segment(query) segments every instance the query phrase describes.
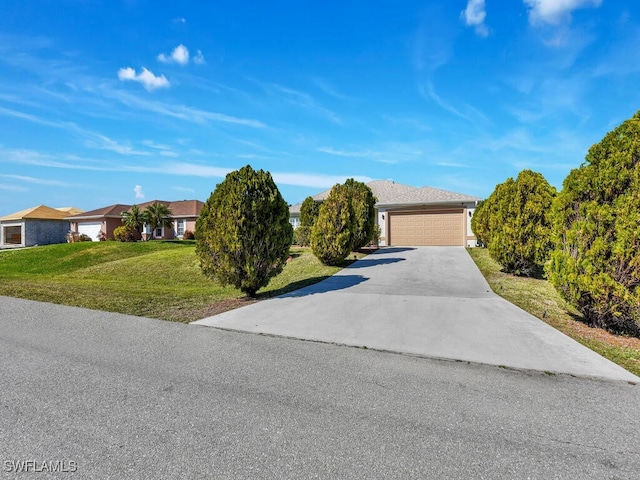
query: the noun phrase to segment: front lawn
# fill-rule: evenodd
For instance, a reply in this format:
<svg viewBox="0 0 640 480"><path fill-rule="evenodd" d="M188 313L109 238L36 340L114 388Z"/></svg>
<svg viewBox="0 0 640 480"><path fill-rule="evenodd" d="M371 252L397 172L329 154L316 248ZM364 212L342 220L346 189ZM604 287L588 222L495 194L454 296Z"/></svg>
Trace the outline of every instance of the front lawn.
<svg viewBox="0 0 640 480"><path fill-rule="evenodd" d="M0 295L9 296L175 321L189 322L251 302L238 290L231 287L224 287L204 277L200 271L193 241L158 241L126 243L108 241L64 244L0 252ZM321 264L308 249L292 247L290 261L279 276L272 279L269 285L257 293L259 299L287 292L325 279L339 271L341 267L328 267Z"/></svg>
<svg viewBox="0 0 640 480"><path fill-rule="evenodd" d="M479 248L468 249L471 256L493 290L497 294L606 358L621 366L636 375L640 376L640 339L629 337L614 335L600 328L592 328L581 322L581 314L564 301L552 285L546 280L537 278L519 277L502 272L500 265L490 257L487 249Z"/></svg>

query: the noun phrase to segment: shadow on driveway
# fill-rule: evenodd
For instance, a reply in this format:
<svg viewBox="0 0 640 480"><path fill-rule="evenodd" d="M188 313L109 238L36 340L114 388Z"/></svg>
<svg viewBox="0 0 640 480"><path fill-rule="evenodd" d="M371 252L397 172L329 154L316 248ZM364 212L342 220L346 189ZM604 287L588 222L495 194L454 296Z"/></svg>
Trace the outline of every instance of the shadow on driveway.
<svg viewBox="0 0 640 480"><path fill-rule="evenodd" d="M396 253L400 253L415 250L417 249L414 247L382 247L375 253L381 254Z"/></svg>
<svg viewBox="0 0 640 480"><path fill-rule="evenodd" d="M328 277L327 279L300 289L283 294L278 298L294 298L329 292L346 289L360 284L369 279L361 275L339 275Z"/></svg>
<svg viewBox="0 0 640 480"><path fill-rule="evenodd" d="M375 256L371 256L360 260L354 263L347 268L351 269L364 268L379 265L392 264L404 261L406 259L397 257L385 258L375 258Z"/></svg>

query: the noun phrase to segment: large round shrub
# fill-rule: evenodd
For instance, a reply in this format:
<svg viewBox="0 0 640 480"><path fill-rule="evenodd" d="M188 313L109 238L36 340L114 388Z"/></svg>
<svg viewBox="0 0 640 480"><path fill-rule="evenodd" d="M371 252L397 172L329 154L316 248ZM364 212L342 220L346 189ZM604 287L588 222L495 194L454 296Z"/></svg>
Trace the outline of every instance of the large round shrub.
<svg viewBox="0 0 640 480"><path fill-rule="evenodd" d="M289 209L269 173L262 170L256 171L248 165L241 169L228 174L223 182L219 184L204 205L196 225L197 236L196 249L202 271L207 276L218 281L224 285L231 284L250 296L254 296L259 289L267 285L270 279L282 271L288 257L293 235L292 227L289 222Z"/></svg>
<svg viewBox="0 0 640 480"><path fill-rule="evenodd" d="M472 219L472 228L476 236L489 250L490 255L508 272L520 275L530 275L541 268L548 256L551 245L551 234L550 211L556 191L541 174L530 170L523 170L514 181L511 177L497 186L494 191L476 210Z"/></svg>
<svg viewBox="0 0 640 480"><path fill-rule="evenodd" d="M541 268L548 257L551 246L551 229L550 210L557 191L546 180L542 174L528 170L523 170L514 181L506 182L503 188L497 190L495 210L490 221L490 237L488 245L490 255L503 266L505 271L521 275L529 275Z"/></svg>
<svg viewBox="0 0 640 480"><path fill-rule="evenodd" d="M601 142L590 147L585 161L579 168L572 170L563 183L563 189L554 203L553 216L555 245L547 271L550 280L563 296L580 310L589 324L616 332L640 336L640 215L640 111L604 137Z"/></svg>

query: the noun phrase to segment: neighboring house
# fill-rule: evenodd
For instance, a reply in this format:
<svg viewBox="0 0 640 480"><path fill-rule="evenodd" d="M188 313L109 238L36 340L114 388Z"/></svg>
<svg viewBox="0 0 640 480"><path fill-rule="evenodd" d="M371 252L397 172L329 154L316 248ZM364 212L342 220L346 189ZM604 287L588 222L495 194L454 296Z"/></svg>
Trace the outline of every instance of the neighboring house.
<svg viewBox="0 0 640 480"><path fill-rule="evenodd" d="M95 242L102 237L113 240L113 232L117 227L122 226L122 214L130 209L133 205L116 204L69 217L68 219L71 223L71 230L80 234L86 234ZM197 200L185 200L172 202L164 201L156 201L169 207L172 212L173 224L173 229L159 228L154 232L153 239L171 239L178 238L182 239L185 231L189 230L193 232L195 228L195 224L204 203ZM147 240L152 237L149 228L146 224L143 230L143 239ZM156 202L154 201L138 204L140 211L144 211L146 207Z"/></svg>
<svg viewBox="0 0 640 480"><path fill-rule="evenodd" d="M476 238L471 230L471 218L476 207L481 198L429 187L417 188L385 180L378 180L367 183L377 200L376 207L376 220L381 232L379 245L408 246L476 246ZM290 221L294 227L299 225L300 209L301 204L290 207ZM327 199L330 189L312 197L316 200Z"/></svg>
<svg viewBox="0 0 640 480"><path fill-rule="evenodd" d="M68 217L70 224L71 231L82 235L86 235L93 241L98 241L104 235L104 239L113 239L113 231L118 227L122 225L121 214L131 208L131 205L119 204L115 204Z"/></svg>
<svg viewBox="0 0 640 480"><path fill-rule="evenodd" d="M198 200L190 200L176 201L170 202L153 200L155 201L146 202L137 206L143 211L149 206L157 202L165 205L172 211L173 229L167 229L163 227L157 228L154 234L153 238L160 239L172 239L177 238L182 239L186 231L195 232L195 225L204 204L204 203ZM145 225L143 232L143 238L148 239L152 236L148 225Z"/></svg>
<svg viewBox="0 0 640 480"><path fill-rule="evenodd" d="M80 213L79 209L73 207L53 208L44 205L40 205L0 218L0 248L21 247L62 243L66 243L66 236L70 228L70 222L65 218L70 215Z"/></svg>

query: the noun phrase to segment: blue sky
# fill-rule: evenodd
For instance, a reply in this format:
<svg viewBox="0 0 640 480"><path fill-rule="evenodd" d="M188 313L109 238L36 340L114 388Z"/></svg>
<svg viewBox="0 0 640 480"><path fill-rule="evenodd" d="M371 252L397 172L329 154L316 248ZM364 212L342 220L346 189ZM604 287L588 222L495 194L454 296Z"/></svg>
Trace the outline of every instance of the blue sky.
<svg viewBox="0 0 640 480"><path fill-rule="evenodd" d="M7 0L0 21L0 216L40 204L77 207L88 210L116 203L139 203L150 200L206 199L227 172L248 164L271 172L287 202L296 203L351 176L360 180L387 179L415 186L432 186L486 198L498 183L526 168L537 170L558 188L569 171L582 163L588 148L640 107L640 2L614 0L278 1L261 1Z"/></svg>

